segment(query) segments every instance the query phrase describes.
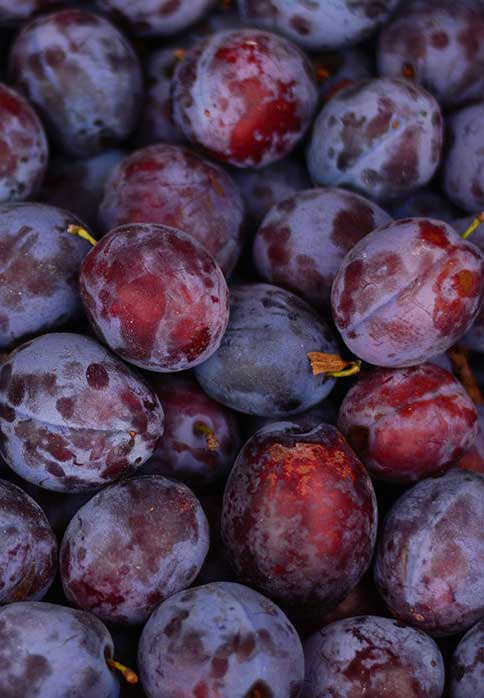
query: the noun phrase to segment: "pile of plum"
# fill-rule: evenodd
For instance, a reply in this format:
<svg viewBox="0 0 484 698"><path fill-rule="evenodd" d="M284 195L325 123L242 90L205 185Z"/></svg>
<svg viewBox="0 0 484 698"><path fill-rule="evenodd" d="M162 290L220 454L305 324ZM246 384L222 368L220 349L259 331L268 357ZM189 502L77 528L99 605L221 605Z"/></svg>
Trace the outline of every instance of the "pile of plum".
<svg viewBox="0 0 484 698"><path fill-rule="evenodd" d="M484 0L0 0L0 698L484 698L484 224L484 75Z"/></svg>

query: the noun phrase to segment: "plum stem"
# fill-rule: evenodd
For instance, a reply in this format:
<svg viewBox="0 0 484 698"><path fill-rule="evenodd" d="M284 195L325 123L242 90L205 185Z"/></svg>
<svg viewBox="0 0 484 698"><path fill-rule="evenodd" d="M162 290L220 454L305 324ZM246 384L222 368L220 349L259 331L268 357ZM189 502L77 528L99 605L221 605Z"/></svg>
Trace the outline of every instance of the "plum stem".
<svg viewBox="0 0 484 698"><path fill-rule="evenodd" d="M208 425L201 421L197 421L194 425L194 430L197 435L201 435L205 437L207 443L207 447L209 451L216 451L219 447L219 443L217 438L214 432Z"/></svg>
<svg viewBox="0 0 484 698"><path fill-rule="evenodd" d="M97 241L84 227L74 224L70 224L67 229L68 233L75 235L89 242L93 246L97 245Z"/></svg>
<svg viewBox="0 0 484 698"><path fill-rule="evenodd" d="M133 670L118 662L112 659L107 659L106 661L108 666L113 670L118 671L123 677L126 682L130 684L137 684L139 680L137 674Z"/></svg>
<svg viewBox="0 0 484 698"><path fill-rule="evenodd" d="M456 345L450 349L448 353L453 366L454 370L465 389L475 404L481 405L484 404L484 398L476 380L475 376L469 364L468 355L469 354L467 350L457 345Z"/></svg>
<svg viewBox="0 0 484 698"><path fill-rule="evenodd" d="M469 227L465 231L461 236L464 240L469 238L474 231L484 222L484 212L481 212L473 221Z"/></svg>
<svg viewBox="0 0 484 698"><path fill-rule="evenodd" d="M360 360L354 361L348 361L343 359L337 355L318 352L310 352L307 354L314 376L324 374L330 377L338 378L349 377L360 373L362 363Z"/></svg>

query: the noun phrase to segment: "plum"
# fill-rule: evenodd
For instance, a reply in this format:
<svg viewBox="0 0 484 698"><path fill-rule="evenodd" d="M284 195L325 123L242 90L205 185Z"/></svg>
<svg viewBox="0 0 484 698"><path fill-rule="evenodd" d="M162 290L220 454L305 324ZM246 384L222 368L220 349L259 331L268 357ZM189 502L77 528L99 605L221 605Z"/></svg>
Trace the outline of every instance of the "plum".
<svg viewBox="0 0 484 698"><path fill-rule="evenodd" d="M150 475L121 481L99 492L75 514L64 535L60 553L60 564L63 588L69 601L80 608L91 611L104 620L118 624L143 624L159 603L173 594L190 586L198 574L208 550L209 542L208 524L199 501L186 486L159 476Z"/></svg>
<svg viewBox="0 0 484 698"><path fill-rule="evenodd" d="M297 618L316 618L337 605L356 585L369 566L376 537L376 498L367 472L335 427L322 424L308 431L287 421L261 429L245 444L234 465L225 490L222 517L222 535L231 561L241 581L270 596Z"/></svg>
<svg viewBox="0 0 484 698"><path fill-rule="evenodd" d="M67 492L94 490L124 475L133 473L151 456L163 431L163 413L159 400L144 381L115 356L93 339L71 333L51 333L25 343L9 356L0 371L0 424L1 430L0 451L10 467L23 478L46 489Z"/></svg>

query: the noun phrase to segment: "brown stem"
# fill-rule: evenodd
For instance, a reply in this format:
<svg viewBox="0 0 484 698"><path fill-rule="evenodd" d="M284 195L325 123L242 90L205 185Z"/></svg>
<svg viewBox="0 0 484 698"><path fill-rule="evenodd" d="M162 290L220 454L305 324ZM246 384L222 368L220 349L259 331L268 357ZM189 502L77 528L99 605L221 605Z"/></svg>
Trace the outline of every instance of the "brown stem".
<svg viewBox="0 0 484 698"><path fill-rule="evenodd" d="M67 232L71 234L75 235L89 242L93 246L97 245L97 240L83 227L78 225L70 224L67 228Z"/></svg>
<svg viewBox="0 0 484 698"><path fill-rule="evenodd" d="M480 405L484 404L484 398L469 363L468 357L469 353L466 349L458 345L456 345L450 349L448 353L452 363L454 371L474 403Z"/></svg>
<svg viewBox="0 0 484 698"><path fill-rule="evenodd" d="M194 430L197 435L205 437L207 443L207 447L209 451L216 451L219 447L219 442L213 430L206 424L203 422L199 421L194 424Z"/></svg>
<svg viewBox="0 0 484 698"><path fill-rule="evenodd" d="M126 682L130 684L137 684L139 680L137 674L133 670L118 662L112 659L106 659L106 663L112 670L117 671L121 674Z"/></svg>
<svg viewBox="0 0 484 698"><path fill-rule="evenodd" d="M309 352L307 355L311 364L312 371L315 376L322 374L337 378L353 376L360 372L361 368L361 361L348 361L343 359L337 355L318 352Z"/></svg>

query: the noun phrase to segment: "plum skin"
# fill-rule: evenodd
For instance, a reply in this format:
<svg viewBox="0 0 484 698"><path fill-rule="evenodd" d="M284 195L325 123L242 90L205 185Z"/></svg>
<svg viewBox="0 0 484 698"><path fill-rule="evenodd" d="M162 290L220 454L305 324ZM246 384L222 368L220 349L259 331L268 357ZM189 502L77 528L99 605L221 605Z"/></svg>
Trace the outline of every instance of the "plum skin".
<svg viewBox="0 0 484 698"><path fill-rule="evenodd" d="M358 582L370 563L376 535L376 498L367 472L336 429L323 424L306 433L291 422L281 422L260 430L245 444L234 465L225 490L222 517L222 536L231 562L241 580L273 598L284 608L300 616L323 614L340 602Z"/></svg>
<svg viewBox="0 0 484 698"><path fill-rule="evenodd" d="M436 643L424 633L391 619L374 616L357 616L332 623L310 637L304 643L306 666L306 682L301 698L325 698L331 694L340 698L351 698L356 695L381 696L413 696L421 698L441 698L444 687L445 675L443 659Z"/></svg>
<svg viewBox="0 0 484 698"><path fill-rule="evenodd" d="M229 276L238 260L243 242L244 207L239 190L227 172L185 147L161 143L134 151L118 164L111 173L105 185L104 196L99 209L99 223L106 232L123 224L138 223L160 223L180 230L194 237L214 258L224 273Z"/></svg>
<svg viewBox="0 0 484 698"><path fill-rule="evenodd" d="M331 304L335 323L349 349L362 359L375 365L394 368L410 366L422 363L447 350L466 333L477 315L484 290L484 254L470 242L462 240L449 225L441 221L423 218L399 220L370 233L354 246L344 259L332 286Z"/></svg>
<svg viewBox="0 0 484 698"><path fill-rule="evenodd" d="M450 669L450 679L449 694L450 698L467 698L471 696L475 698L484 698L484 660L482 652L484 645L484 618L469 630L459 643L454 653Z"/></svg>
<svg viewBox="0 0 484 698"><path fill-rule="evenodd" d="M307 352L316 351L337 354L338 347L329 326L306 302L295 295L278 287L260 283L234 285L231 289L231 309L229 323L219 348L208 360L195 369L195 374L204 391L211 397L224 405L244 413L268 417L281 417L302 412L315 405L328 395L334 386L334 379L323 376L313 376Z"/></svg>
<svg viewBox="0 0 484 698"><path fill-rule="evenodd" d="M31 337L79 321L83 314L78 282L79 271L82 261L90 249L90 243L68 232L69 225L84 225L79 218L65 210L43 204L25 203L0 205L0 272L2 279L0 290L0 349L9 349Z"/></svg>
<svg viewBox="0 0 484 698"><path fill-rule="evenodd" d="M88 318L98 336L126 361L145 369L163 373L185 370L206 361L219 346L229 319L229 294L223 273L210 255L191 237L180 231L160 225L140 223L116 227L92 249L83 262L80 275L81 295Z"/></svg>
<svg viewBox="0 0 484 698"><path fill-rule="evenodd" d="M271 283L282 286L301 296L320 309L329 309L330 295L332 283L345 255L362 237L376 228L390 222L392 218L376 204L356 194L337 188L317 188L298 192L275 205L264 218L254 240L253 257L255 266L261 277Z"/></svg>
<svg viewBox="0 0 484 698"><path fill-rule="evenodd" d="M434 97L421 88L403 80L382 78L358 83L340 91L325 105L314 123L312 135L307 151L307 164L310 175L315 185L348 187L379 203L408 195L415 189L428 183L435 173L440 162L443 136L443 120L440 108Z"/></svg>
<svg viewBox="0 0 484 698"><path fill-rule="evenodd" d="M66 9L32 20L24 26L14 42L10 54L8 71L12 82L37 108L57 145L68 154L80 157L92 155L104 149L106 145L125 139L135 126L143 88L141 68L136 54L127 40L112 24L100 16L78 9Z"/></svg>
<svg viewBox="0 0 484 698"><path fill-rule="evenodd" d="M346 395L341 405L338 420L338 427L374 477L390 481L406 483L436 474L450 467L476 440L478 429L478 417L476 408L461 384L449 372L429 364L399 370L376 370L364 375Z"/></svg>
<svg viewBox="0 0 484 698"><path fill-rule="evenodd" d="M280 698L291 698L299 695L304 677L304 661L302 647L296 631L282 611L265 597L250 588L234 583L219 582L198 587L176 594L165 601L156 609L144 628L139 645L138 660L143 687L150 698L171 695L209 696L217 694L227 696L276 696Z"/></svg>
<svg viewBox="0 0 484 698"><path fill-rule="evenodd" d="M183 374L152 376L150 384L163 405L165 417L165 429L155 451L141 471L145 474L157 474L176 479L197 490L205 489L223 481L227 476L241 447L241 431L236 414L207 396L196 382ZM217 445L210 449L207 438L199 428L200 424L211 430L217 441Z"/></svg>
<svg viewBox="0 0 484 698"><path fill-rule="evenodd" d="M189 586L197 576L208 551L209 535L207 520L199 501L185 485L157 475L147 475L118 482L98 493L75 514L67 529L62 542L59 561L64 594L76 606L92 612L105 621L122 625L134 625L144 623L159 603L169 596Z"/></svg>
<svg viewBox="0 0 484 698"><path fill-rule="evenodd" d="M0 526L2 530L2 539L0 567L0 604L24 601L38 601L44 597L53 581L57 570L57 540L44 513L38 504L19 487L4 480L0 480Z"/></svg>
<svg viewBox="0 0 484 698"><path fill-rule="evenodd" d="M212 156L237 167L261 167L281 159L291 151L302 138L309 126L316 106L317 90L313 72L308 60L296 46L276 35L254 29L218 32L195 46L177 67L173 81L173 109L175 122L191 142L204 147Z"/></svg>
<svg viewBox="0 0 484 698"><path fill-rule="evenodd" d="M47 602L22 602L8 605L0 609L0 692L3 698L64 698L69 695L87 698L119 698L119 682L117 676L108 667L106 659L112 659L114 650L113 641L108 631L101 621L91 614Z"/></svg>
<svg viewBox="0 0 484 698"><path fill-rule="evenodd" d="M52 333L37 338L21 346L7 358L0 371L0 418L1 430L0 451L11 468L23 478L47 489L69 492L94 490L138 469L151 455L163 430L163 412L158 399L145 382L114 355L93 339L71 333Z"/></svg>
<svg viewBox="0 0 484 698"><path fill-rule="evenodd" d="M49 152L47 138L42 124L33 108L25 98L14 90L0 83L0 132L1 154L0 181L0 202L12 202L31 198L37 194L45 174Z"/></svg>
<svg viewBox="0 0 484 698"><path fill-rule="evenodd" d="M484 491L484 476L473 472L455 469L438 478L423 480L399 498L387 516L381 533L375 561L375 579L377 588L394 616L403 622L437 636L452 635L466 630L484 616L484 579L479 572L484 558L484 536L481 524L483 513Z"/></svg>

